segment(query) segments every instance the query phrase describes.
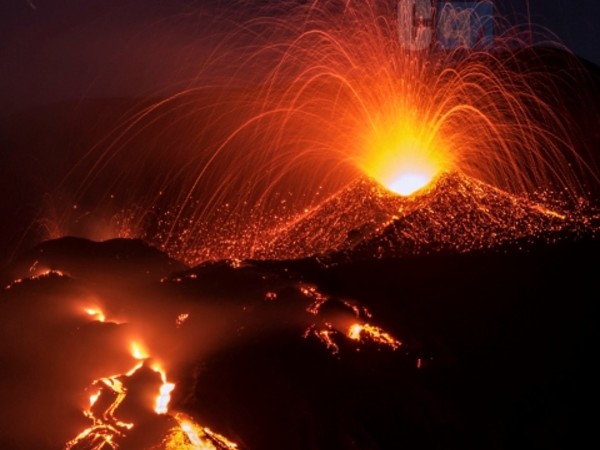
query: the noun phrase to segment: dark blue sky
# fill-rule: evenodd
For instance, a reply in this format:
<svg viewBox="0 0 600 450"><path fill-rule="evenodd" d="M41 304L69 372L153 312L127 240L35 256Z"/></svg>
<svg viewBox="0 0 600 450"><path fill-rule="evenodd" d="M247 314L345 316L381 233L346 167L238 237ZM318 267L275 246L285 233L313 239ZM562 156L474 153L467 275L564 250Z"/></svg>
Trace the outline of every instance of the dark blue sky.
<svg viewBox="0 0 600 450"><path fill-rule="evenodd" d="M509 0L496 2L501 9L513 10L527 18L528 12L532 23L546 28L556 35L567 47L580 56L600 66L600 0Z"/></svg>
<svg viewBox="0 0 600 450"><path fill-rule="evenodd" d="M184 88L186 83L202 70L202 63L217 43L213 36L226 25L214 22L212 12L216 6L232 3L225 0L2 0L0 7L0 101L6 110L20 109L29 105L96 96L145 95ZM530 16L531 22L552 31L575 53L600 66L600 0L497 0L496 5L503 14L513 18L512 22L526 23ZM252 14L252 1L247 1L247 8Z"/></svg>

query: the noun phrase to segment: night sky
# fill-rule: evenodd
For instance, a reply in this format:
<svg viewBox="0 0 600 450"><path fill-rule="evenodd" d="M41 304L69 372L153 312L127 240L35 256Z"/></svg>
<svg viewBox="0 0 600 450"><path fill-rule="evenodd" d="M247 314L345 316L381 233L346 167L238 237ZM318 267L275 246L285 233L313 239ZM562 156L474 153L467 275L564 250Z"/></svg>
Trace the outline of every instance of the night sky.
<svg viewBox="0 0 600 450"><path fill-rule="evenodd" d="M6 0L0 7L0 103L4 106L1 115L56 102L101 97L138 96L160 95L185 88L201 71L203 63L217 43L214 37L228 25L213 19L215 8L226 6L233 1L221 0L200 1L196 0ZM498 9L514 23L526 23L529 16L532 23L551 31L579 56L600 65L600 2L592 0L507 0L496 2ZM247 2L248 13L252 14L253 2Z"/></svg>

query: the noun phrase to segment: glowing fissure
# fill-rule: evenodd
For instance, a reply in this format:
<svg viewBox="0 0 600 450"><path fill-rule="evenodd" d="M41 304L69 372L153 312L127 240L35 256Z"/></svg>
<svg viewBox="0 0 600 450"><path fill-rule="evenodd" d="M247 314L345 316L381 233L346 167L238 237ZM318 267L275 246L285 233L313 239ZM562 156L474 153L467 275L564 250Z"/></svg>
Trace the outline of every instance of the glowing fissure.
<svg viewBox="0 0 600 450"><path fill-rule="evenodd" d="M301 285L299 288L301 293L314 301L307 307L306 311L315 316L319 314L320 309L329 299L328 297L319 292L315 286L309 285Z"/></svg>
<svg viewBox="0 0 600 450"><path fill-rule="evenodd" d="M331 351L334 355L339 353L339 347L334 338L338 334L336 330L335 331L330 323L325 323L323 329L319 329L314 326L308 329L304 336L306 336L312 333L315 336L324 344L327 349Z"/></svg>
<svg viewBox="0 0 600 450"><path fill-rule="evenodd" d="M390 334L379 327L365 323L356 323L351 326L344 332L338 330L331 322L325 322L322 326L312 325L305 331L304 336L306 338L312 335L322 342L329 351L334 355L340 354L340 346L336 340L336 337L345 336L346 338L360 343L369 342L395 350L403 344Z"/></svg>

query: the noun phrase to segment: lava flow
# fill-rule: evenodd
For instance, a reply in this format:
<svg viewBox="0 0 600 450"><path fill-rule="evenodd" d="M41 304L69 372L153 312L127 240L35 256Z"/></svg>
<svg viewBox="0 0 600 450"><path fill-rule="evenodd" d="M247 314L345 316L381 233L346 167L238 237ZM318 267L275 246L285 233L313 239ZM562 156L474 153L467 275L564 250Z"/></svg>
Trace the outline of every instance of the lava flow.
<svg viewBox="0 0 600 450"><path fill-rule="evenodd" d="M22 410L0 409L13 429L1 436L7 443L24 441L22 426L35 408L45 426L27 438L32 448L55 448L60 445L67 450L150 449L155 448L224 450L261 447L248 444L236 434L230 439L212 429L225 430L227 435L236 433L238 429L219 416L221 401L205 399L203 367L213 368L236 347L257 341L267 346L277 344L282 336L315 353L316 357L334 360L348 358L359 349L366 356L376 353L414 360L418 356L409 348L400 355L400 341L379 326L369 310L351 297L333 295L285 265L256 261L220 261L178 271L181 266L140 241L119 240L97 243L74 237L41 243L14 268L17 280L1 291L0 305L8 320L0 331L11 343L2 354L8 358L42 352L31 372L45 374L33 385L24 380L11 384L0 384L0 388L10 387L10 398L23 397ZM259 366L240 377L259 383L250 390L267 389ZM31 275L30 267L56 267L44 276ZM8 377L19 377L19 363L7 367ZM287 351L278 350L270 364L288 358ZM227 392L227 385L219 383L209 395ZM259 402L251 410L261 411L268 406ZM235 417L235 412L223 405L223 410ZM33 402L35 398L47 399L46 403ZM47 427L53 430L50 436L43 433ZM201 425L195 420L210 423L211 427ZM239 378L238 372L230 371L232 377ZM17 332L22 339L10 339ZM261 352L251 348L248 355ZM237 392L235 398L243 397L244 393Z"/></svg>
<svg viewBox="0 0 600 450"><path fill-rule="evenodd" d="M105 377L95 380L90 388L89 405L84 411L84 415L92 421L91 425L64 446L65 450L105 450L123 448L147 449L160 447L169 450L195 449L200 450L234 450L238 447L223 436L197 424L189 417L181 413L170 414L168 407L175 384L168 381L165 371L157 364L153 363L142 347L136 342L131 343L131 353L137 364L126 373ZM154 395L154 402L149 401Z"/></svg>

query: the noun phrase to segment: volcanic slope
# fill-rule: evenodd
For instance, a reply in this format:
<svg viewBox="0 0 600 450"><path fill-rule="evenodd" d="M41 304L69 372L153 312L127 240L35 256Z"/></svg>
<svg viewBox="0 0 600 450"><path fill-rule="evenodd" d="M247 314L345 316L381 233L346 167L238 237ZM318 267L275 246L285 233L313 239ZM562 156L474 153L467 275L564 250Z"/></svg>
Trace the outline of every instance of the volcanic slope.
<svg viewBox="0 0 600 450"><path fill-rule="evenodd" d="M594 230L598 215L582 212L585 207L569 208L555 201L551 207L522 196L513 195L460 173L453 172L443 174L429 187L410 197L396 195L370 179L364 178L358 180L282 230L266 246L262 257L281 259L294 259L334 253L351 253L353 257L396 257L442 251L463 252L498 247L509 244L542 239L553 242L566 234L576 235Z"/></svg>

